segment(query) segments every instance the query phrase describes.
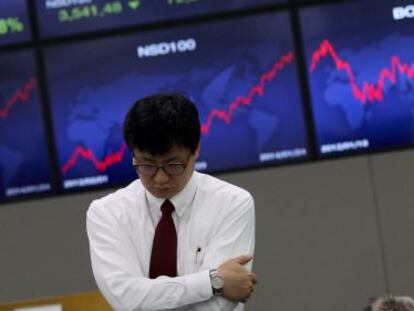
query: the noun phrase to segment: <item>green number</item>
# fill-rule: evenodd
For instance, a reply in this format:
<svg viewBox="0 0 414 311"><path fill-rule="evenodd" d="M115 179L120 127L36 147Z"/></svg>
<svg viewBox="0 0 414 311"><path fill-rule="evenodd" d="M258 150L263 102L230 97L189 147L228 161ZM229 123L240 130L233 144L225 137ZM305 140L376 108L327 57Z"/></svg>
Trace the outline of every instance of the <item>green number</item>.
<svg viewBox="0 0 414 311"><path fill-rule="evenodd" d="M99 16L104 17L102 16L113 14L117 14L121 13L123 9L121 1L112 1L114 2L109 2L104 5L102 10L100 12L96 5L87 6L75 7L70 10L62 9L58 11L58 20L61 22L69 22L86 18L94 17Z"/></svg>
<svg viewBox="0 0 414 311"><path fill-rule="evenodd" d="M123 8L122 7L122 3L119 1L115 1L115 3L114 1L112 5L113 13L119 14L120 13L121 13Z"/></svg>
<svg viewBox="0 0 414 311"><path fill-rule="evenodd" d="M0 35L5 35L8 31L8 27L6 21L4 19L0 19Z"/></svg>
<svg viewBox="0 0 414 311"><path fill-rule="evenodd" d="M101 14L101 16L113 14L117 14L121 13L123 9L122 4L120 1L113 1L115 2L110 2L105 4Z"/></svg>
<svg viewBox="0 0 414 311"><path fill-rule="evenodd" d="M112 8L111 3L106 3L104 6L104 7L102 11L101 15L110 14L112 13Z"/></svg>
<svg viewBox="0 0 414 311"><path fill-rule="evenodd" d="M87 18L89 18L91 15L90 8L88 6L84 6L86 7L83 7L81 11L82 11L82 17Z"/></svg>
<svg viewBox="0 0 414 311"><path fill-rule="evenodd" d="M69 14L67 10L65 9L60 9L58 12L58 20L61 22L67 22L71 21L70 15Z"/></svg>
<svg viewBox="0 0 414 311"><path fill-rule="evenodd" d="M90 6L92 16L98 16L98 12L97 7L96 5L91 5L93 6Z"/></svg>
<svg viewBox="0 0 414 311"><path fill-rule="evenodd" d="M112 3L107 3L104 5L103 12L105 14L112 14Z"/></svg>
<svg viewBox="0 0 414 311"><path fill-rule="evenodd" d="M72 9L72 14L73 20L76 20L84 18L89 18L91 15L91 8L87 6L83 6L85 7L76 7Z"/></svg>
<svg viewBox="0 0 414 311"><path fill-rule="evenodd" d="M19 19L19 17L15 16L17 17L11 17L7 18L6 22L8 26L10 31L13 32L22 32L24 29L24 25Z"/></svg>
<svg viewBox="0 0 414 311"><path fill-rule="evenodd" d="M83 11L81 7L76 7L71 10L71 12L72 20L76 20L82 18L83 14Z"/></svg>

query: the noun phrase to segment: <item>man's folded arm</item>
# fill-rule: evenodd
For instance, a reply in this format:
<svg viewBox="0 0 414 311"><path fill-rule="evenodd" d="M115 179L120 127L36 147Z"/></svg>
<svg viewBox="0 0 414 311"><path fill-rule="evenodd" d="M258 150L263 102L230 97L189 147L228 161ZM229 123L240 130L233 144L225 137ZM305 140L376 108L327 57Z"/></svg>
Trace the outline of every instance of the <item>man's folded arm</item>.
<svg viewBox="0 0 414 311"><path fill-rule="evenodd" d="M255 243L255 219L254 202L252 197L248 196L243 200L233 209L228 210L223 209L226 214L221 223L216 224L216 228L215 233L209 245L206 250L200 270L202 271L212 269L217 269L224 263L229 260L240 256L249 255L253 255ZM209 300L193 305L194 310L225 311L238 310L239 303L222 296L212 296ZM252 265L252 261L248 261L250 262L243 267L251 272Z"/></svg>

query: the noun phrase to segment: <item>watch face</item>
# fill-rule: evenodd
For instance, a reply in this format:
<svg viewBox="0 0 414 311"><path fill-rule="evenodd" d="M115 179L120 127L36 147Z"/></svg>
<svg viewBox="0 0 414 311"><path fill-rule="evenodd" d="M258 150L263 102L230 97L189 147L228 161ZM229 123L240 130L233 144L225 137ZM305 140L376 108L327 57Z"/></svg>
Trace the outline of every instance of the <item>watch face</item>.
<svg viewBox="0 0 414 311"><path fill-rule="evenodd" d="M212 287L216 289L221 289L223 287L224 283L223 279L220 276L216 275L212 278Z"/></svg>

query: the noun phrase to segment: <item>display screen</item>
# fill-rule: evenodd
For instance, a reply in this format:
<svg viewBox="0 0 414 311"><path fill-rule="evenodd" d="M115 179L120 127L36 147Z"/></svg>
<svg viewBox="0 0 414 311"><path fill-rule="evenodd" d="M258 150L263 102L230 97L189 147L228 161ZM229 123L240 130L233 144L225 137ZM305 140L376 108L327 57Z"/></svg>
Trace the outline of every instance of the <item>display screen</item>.
<svg viewBox="0 0 414 311"><path fill-rule="evenodd" d="M13 53L0 53L0 201L8 198L21 197L51 191L50 165L41 107L39 101L39 84L35 69L33 56L31 51L14 51Z"/></svg>
<svg viewBox="0 0 414 311"><path fill-rule="evenodd" d="M156 92L179 91L189 96L198 106L202 128L201 153L195 169L209 172L242 168L307 158L308 145L297 74L296 62L287 13L268 14L213 23L104 39L67 45L61 45L48 48L45 54L48 83L62 186L66 190L103 184L123 183L136 177L131 158L122 139L122 125L127 110L138 99Z"/></svg>
<svg viewBox="0 0 414 311"><path fill-rule="evenodd" d="M171 0L69 0L65 1L59 0L36 0L40 32L41 37L45 38L108 29L112 29L123 26L134 25L171 20L178 18L225 11L227 10L254 7L267 4L272 4L286 2L286 0Z"/></svg>
<svg viewBox="0 0 414 311"><path fill-rule="evenodd" d="M352 152L363 152L412 145L414 140L414 1L373 0L371 1L359 1L314 7L303 9L300 13L310 87L313 113L317 138L319 154L324 156Z"/></svg>
<svg viewBox="0 0 414 311"><path fill-rule="evenodd" d="M31 36L31 31L29 22L28 17L28 13L26 5L26 0L0 0L0 47L4 45L23 42L30 40Z"/></svg>

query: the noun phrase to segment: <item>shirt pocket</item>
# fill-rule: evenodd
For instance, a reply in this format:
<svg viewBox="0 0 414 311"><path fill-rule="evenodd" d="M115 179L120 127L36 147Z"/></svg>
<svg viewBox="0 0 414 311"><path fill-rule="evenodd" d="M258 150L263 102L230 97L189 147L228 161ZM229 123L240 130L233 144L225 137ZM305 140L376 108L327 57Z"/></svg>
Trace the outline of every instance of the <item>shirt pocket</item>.
<svg viewBox="0 0 414 311"><path fill-rule="evenodd" d="M198 272L205 268L203 266L207 254L209 243L211 239L210 231L210 227L207 222L203 219L193 219L185 235L186 239L186 246L187 254L185 255L187 272L192 273Z"/></svg>
<svg viewBox="0 0 414 311"><path fill-rule="evenodd" d="M188 273L194 273L200 271L203 264L206 252L205 251L205 247L202 245L194 245L189 247L187 254L187 265Z"/></svg>

